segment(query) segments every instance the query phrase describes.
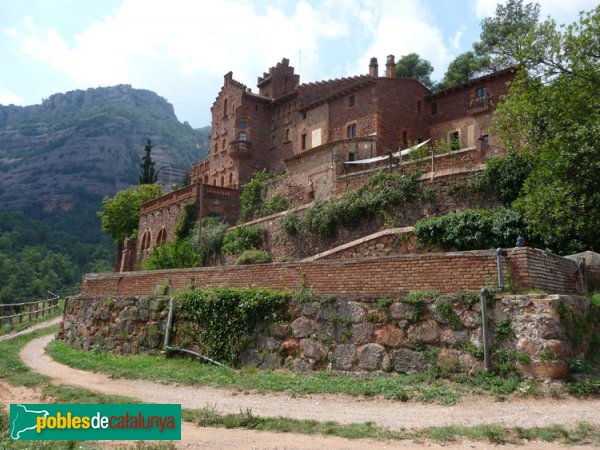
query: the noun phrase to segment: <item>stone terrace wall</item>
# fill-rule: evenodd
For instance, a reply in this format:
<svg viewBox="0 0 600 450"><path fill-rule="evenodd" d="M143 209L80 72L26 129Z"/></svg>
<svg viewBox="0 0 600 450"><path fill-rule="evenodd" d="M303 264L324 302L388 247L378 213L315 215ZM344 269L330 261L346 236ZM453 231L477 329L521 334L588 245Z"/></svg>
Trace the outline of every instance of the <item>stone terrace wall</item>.
<svg viewBox="0 0 600 450"><path fill-rule="evenodd" d="M451 212L468 208L492 208L500 205L492 192L473 192L468 190L466 183L469 178L480 173L484 166L479 166L468 169L450 169L446 172L438 173L432 180L431 173L422 175L420 184L422 189L430 189L434 195L432 201L426 202L417 199L413 203L390 207L388 212L394 227L404 227L414 225L420 218L443 215ZM285 214L280 214L275 216L254 220L247 225L257 226L263 230L263 243L262 248L268 252L274 261L287 261L306 258L326 251L341 245L364 237L389 227L380 215L370 220L363 220L356 226L352 228L339 227L335 235L331 238L323 239L313 238L307 239L302 236L291 236L284 229ZM361 185L367 178L357 178Z"/></svg>
<svg viewBox="0 0 600 450"><path fill-rule="evenodd" d="M415 302L395 297L386 300L363 297L353 300L343 297L315 297L302 301L293 298L289 306L290 321L258 326L255 330L253 344L242 353L242 364L270 368L286 367L301 370L327 369L343 371L381 371L407 373L421 372L435 364L449 370L471 371L482 369L480 303L477 293L450 296L427 295ZM492 345L496 357L503 351L519 351L531 358L528 363L516 363L525 374L541 378L560 378L565 376L568 359L587 349L589 337L595 331L589 320L590 301L586 297L566 296L519 295L502 297L496 300L490 311L490 329L494 332L501 321L509 323L513 333L493 336ZM169 300L165 297L82 297L69 298L65 307L64 320L59 336L73 346L87 350L94 347L124 354L147 352L158 353L163 345ZM180 322L175 311L174 324L177 330L170 344L198 351L197 330L202 325ZM572 322L561 322L562 310L591 324L585 330L584 339L576 345L569 338Z"/></svg>

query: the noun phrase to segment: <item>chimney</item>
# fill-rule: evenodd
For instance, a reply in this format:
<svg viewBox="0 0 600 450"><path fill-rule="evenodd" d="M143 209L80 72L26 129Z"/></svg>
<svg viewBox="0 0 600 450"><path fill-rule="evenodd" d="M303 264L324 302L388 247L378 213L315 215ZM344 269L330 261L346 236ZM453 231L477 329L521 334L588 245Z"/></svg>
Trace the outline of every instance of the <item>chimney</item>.
<svg viewBox="0 0 600 450"><path fill-rule="evenodd" d="M395 59L394 55L389 55L387 56L386 69L386 77L393 78L395 77Z"/></svg>
<svg viewBox="0 0 600 450"><path fill-rule="evenodd" d="M373 57L370 59L369 70L369 75L372 77L377 78L378 76L378 65L377 58Z"/></svg>

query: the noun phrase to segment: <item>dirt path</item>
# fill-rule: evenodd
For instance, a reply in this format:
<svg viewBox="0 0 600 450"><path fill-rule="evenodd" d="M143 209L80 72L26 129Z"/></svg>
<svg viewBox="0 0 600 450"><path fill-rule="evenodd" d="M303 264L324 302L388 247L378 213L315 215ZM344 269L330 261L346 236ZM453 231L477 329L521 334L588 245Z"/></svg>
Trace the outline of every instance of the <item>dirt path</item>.
<svg viewBox="0 0 600 450"><path fill-rule="evenodd" d="M33 332L37 330L51 326L60 323L62 319L62 316L59 316L50 320L42 322L30 327L17 332L5 334L0 336L0 341L6 340L15 337Z"/></svg>
<svg viewBox="0 0 600 450"><path fill-rule="evenodd" d="M332 420L342 423L372 422L391 429L412 428L451 424L470 425L490 423L527 427L561 424L568 425L583 421L600 425L600 400L550 399L527 399L503 402L496 402L487 398L471 398L454 406L444 407L436 405L397 402L382 400L364 400L350 397L327 395L313 395L296 398L281 393L258 394L245 394L229 390L204 387L176 386L140 380L113 379L104 374L87 372L71 368L53 361L43 350L52 339L51 335L31 341L21 352L22 359L34 370L48 376L57 382L109 394L135 397L147 402L164 403L181 403L183 408L215 407L220 413L236 413L242 410L250 409L256 415L269 417L282 416L299 419Z"/></svg>

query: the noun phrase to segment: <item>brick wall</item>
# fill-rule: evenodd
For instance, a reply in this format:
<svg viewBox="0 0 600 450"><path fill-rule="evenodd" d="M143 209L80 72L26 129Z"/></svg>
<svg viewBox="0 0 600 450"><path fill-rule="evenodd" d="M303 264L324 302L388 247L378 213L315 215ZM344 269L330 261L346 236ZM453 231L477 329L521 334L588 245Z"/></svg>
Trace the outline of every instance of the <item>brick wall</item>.
<svg viewBox="0 0 600 450"><path fill-rule="evenodd" d="M411 290L437 289L444 293L459 292L463 290L475 290L496 284L497 271L495 251L489 249L480 251L419 254L346 260L285 263L275 263L263 265L213 267L104 274L88 274L83 278L82 295L149 295L158 287L170 282L173 289L184 289L193 284L198 287L211 287L226 286L242 288L253 287L263 287L273 289L293 289L306 285L321 294L375 296L379 295L404 294ZM552 293L580 293L583 285L578 282L577 265L573 261L532 248L510 249L509 267L516 286L526 289L533 287Z"/></svg>
<svg viewBox="0 0 600 450"><path fill-rule="evenodd" d="M575 261L533 248L520 248L514 250L510 250L507 259L514 280L517 285L526 288L540 289L546 292L564 294L569 293L584 292L583 272Z"/></svg>
<svg viewBox="0 0 600 450"><path fill-rule="evenodd" d="M458 292L465 289L477 290L496 276L495 252L491 251L475 251L471 252L410 255L356 260L279 263L260 265L131 272L116 274L89 274L84 277L82 291L83 295L145 295L153 293L157 287L169 282L174 289L186 289L192 284L198 287L216 287L224 285L237 288L260 287L275 289L295 289L304 283L317 292L325 294L360 295L404 294L411 290L426 289L438 289L442 292Z"/></svg>

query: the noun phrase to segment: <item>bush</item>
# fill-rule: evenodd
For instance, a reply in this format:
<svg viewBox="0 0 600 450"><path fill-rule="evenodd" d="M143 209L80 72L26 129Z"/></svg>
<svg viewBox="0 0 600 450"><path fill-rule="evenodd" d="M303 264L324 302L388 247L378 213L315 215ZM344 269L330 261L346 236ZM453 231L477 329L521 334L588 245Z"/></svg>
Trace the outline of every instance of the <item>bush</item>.
<svg viewBox="0 0 600 450"><path fill-rule="evenodd" d="M259 216L265 216L279 212L287 210L289 208L289 204L285 198L280 194L276 194L271 198L266 200L262 205L259 212Z"/></svg>
<svg viewBox="0 0 600 450"><path fill-rule="evenodd" d="M283 226L285 230L288 234L293 235L299 234L302 228L302 221L299 215L295 213L287 213L283 218Z"/></svg>
<svg viewBox="0 0 600 450"><path fill-rule="evenodd" d="M256 227L248 227L241 225L226 233L223 241L222 252L229 255L236 255L241 253L246 250L257 249L260 245L262 238L262 232L260 228Z"/></svg>
<svg viewBox="0 0 600 450"><path fill-rule="evenodd" d="M270 263L271 261L270 255L264 250L245 250L236 260L236 265L257 264L261 264Z"/></svg>
<svg viewBox="0 0 600 450"><path fill-rule="evenodd" d="M229 226L216 217L205 217L201 222L200 226L195 229L191 239L198 251L199 255L199 259L202 265L207 265L211 259L216 258L221 252L225 234Z"/></svg>
<svg viewBox="0 0 600 450"><path fill-rule="evenodd" d="M161 244L153 248L151 255L143 261L142 266L143 270L152 270L197 267L201 262L195 247L188 239L181 240L175 239L173 241Z"/></svg>
<svg viewBox="0 0 600 450"><path fill-rule="evenodd" d="M500 208L492 210L472 209L453 213L443 216L424 219L417 222L414 229L414 233L420 241L424 243L441 245L445 249L470 250L513 246L518 236L526 236L527 229L522 216L513 210L504 208Z"/></svg>

